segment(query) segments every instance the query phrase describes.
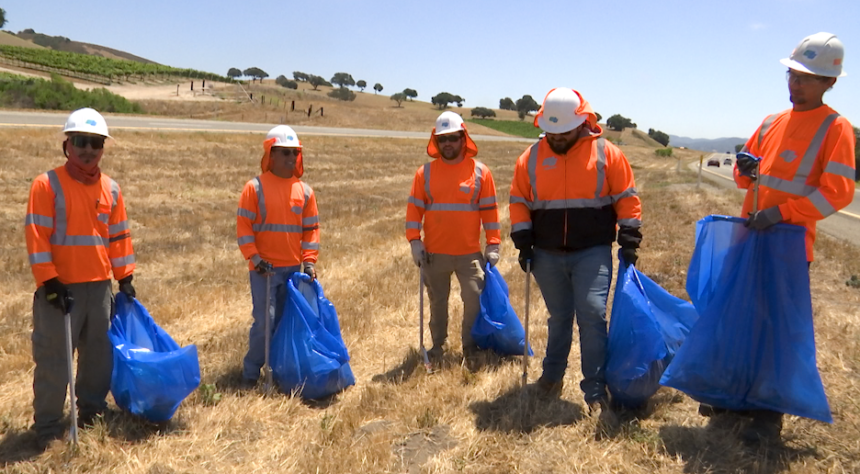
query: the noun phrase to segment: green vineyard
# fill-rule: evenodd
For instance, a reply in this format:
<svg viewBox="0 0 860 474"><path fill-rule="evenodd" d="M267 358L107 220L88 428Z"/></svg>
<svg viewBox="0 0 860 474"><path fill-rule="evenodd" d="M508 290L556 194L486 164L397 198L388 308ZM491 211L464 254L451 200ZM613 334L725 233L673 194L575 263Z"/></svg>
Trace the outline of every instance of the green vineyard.
<svg viewBox="0 0 860 474"><path fill-rule="evenodd" d="M162 76L174 76L221 81L226 82L233 82L232 80L216 74L190 69L184 69L161 65L140 63L135 61L111 59L97 56L51 50L0 45L0 57L10 60L78 74L83 74L103 78L108 82L124 80L134 77L144 78Z"/></svg>

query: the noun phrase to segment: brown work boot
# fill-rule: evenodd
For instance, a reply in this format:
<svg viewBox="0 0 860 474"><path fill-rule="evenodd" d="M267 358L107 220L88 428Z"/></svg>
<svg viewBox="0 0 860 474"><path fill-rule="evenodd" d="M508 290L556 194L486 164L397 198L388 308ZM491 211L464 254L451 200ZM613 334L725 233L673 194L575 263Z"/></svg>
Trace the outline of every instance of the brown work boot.
<svg viewBox="0 0 860 474"><path fill-rule="evenodd" d="M431 363L436 364L440 363L443 359L444 355L444 350L442 346L433 346L430 350L426 351Z"/></svg>
<svg viewBox="0 0 860 474"><path fill-rule="evenodd" d="M597 439L612 437L616 434L620 428L620 420L618 416L612 409L607 400L604 398L588 403L589 415L598 417L597 419L595 435Z"/></svg>
<svg viewBox="0 0 860 474"><path fill-rule="evenodd" d="M543 397L550 398L560 398L563 388L564 383L563 380L553 381L549 379L546 375L542 375L537 382L537 386Z"/></svg>

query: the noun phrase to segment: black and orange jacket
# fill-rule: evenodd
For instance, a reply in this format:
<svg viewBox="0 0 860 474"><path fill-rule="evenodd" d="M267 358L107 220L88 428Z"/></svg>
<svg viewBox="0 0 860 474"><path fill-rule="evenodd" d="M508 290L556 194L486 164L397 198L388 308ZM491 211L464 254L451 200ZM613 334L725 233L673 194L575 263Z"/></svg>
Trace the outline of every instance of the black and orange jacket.
<svg viewBox="0 0 860 474"><path fill-rule="evenodd" d="M580 250L599 245L608 245L617 239L620 246L626 248L638 248L641 241L641 202L636 191L633 172L621 149L601 137L602 131L589 104L583 100L579 113L589 113L587 130L563 157L552 151L545 139L541 139L524 152L517 160L510 195L511 237L518 249L534 246L546 250L567 252Z"/></svg>

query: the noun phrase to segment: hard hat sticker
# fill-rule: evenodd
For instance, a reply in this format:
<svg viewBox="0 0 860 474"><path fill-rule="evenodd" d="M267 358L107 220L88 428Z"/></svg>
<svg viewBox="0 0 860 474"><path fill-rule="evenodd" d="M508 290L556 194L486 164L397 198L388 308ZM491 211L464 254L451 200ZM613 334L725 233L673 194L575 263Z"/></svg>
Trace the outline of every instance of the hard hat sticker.
<svg viewBox="0 0 860 474"><path fill-rule="evenodd" d="M808 49L802 55L810 59L814 59L815 58L817 54L815 51Z"/></svg>
<svg viewBox="0 0 860 474"><path fill-rule="evenodd" d="M548 120L553 123L556 123L560 120L557 117L553 116L551 118L550 116Z"/></svg>
<svg viewBox="0 0 860 474"><path fill-rule="evenodd" d="M97 124L97 122L91 119L90 119L86 121L86 124L93 126L96 126Z"/></svg>
<svg viewBox="0 0 860 474"><path fill-rule="evenodd" d="M447 127L449 126L449 122L443 122L442 125L442 127Z"/></svg>

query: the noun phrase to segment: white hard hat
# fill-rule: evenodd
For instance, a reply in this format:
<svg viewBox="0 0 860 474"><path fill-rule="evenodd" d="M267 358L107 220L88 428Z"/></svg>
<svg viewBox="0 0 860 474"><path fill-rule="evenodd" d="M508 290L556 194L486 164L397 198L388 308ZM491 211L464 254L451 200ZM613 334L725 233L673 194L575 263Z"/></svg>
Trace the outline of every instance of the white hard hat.
<svg viewBox="0 0 860 474"><path fill-rule="evenodd" d="M102 136L108 138L113 138L109 135L107 126L103 116L95 110L91 108L82 108L71 113L68 117L63 129L63 133L69 133L73 132L93 134Z"/></svg>
<svg viewBox="0 0 860 474"><path fill-rule="evenodd" d="M801 41L788 58L780 60L782 64L792 69L811 74L827 77L843 77L847 75L842 69L842 63L844 55L844 47L840 40L832 33L821 32L806 37Z"/></svg>
<svg viewBox="0 0 860 474"><path fill-rule="evenodd" d="M587 114L577 114L576 111L581 105L581 101L579 96L576 92L569 88L556 88L549 93L546 97L537 120L539 127L546 132L555 134L568 132L578 127L587 120Z"/></svg>
<svg viewBox="0 0 860 474"><path fill-rule="evenodd" d="M303 148L299 141L296 132L290 127L286 125L278 125L270 130L267 134L266 139L268 140L274 138L276 142L271 146L273 147Z"/></svg>
<svg viewBox="0 0 860 474"><path fill-rule="evenodd" d="M439 115L440 116L436 119L435 128L435 135L440 135L453 133L465 130L463 118L457 113L450 111L446 111Z"/></svg>

